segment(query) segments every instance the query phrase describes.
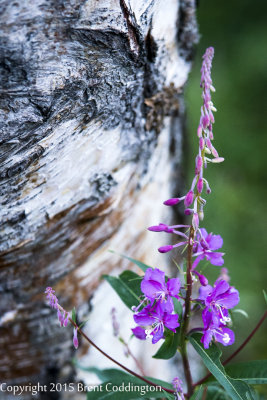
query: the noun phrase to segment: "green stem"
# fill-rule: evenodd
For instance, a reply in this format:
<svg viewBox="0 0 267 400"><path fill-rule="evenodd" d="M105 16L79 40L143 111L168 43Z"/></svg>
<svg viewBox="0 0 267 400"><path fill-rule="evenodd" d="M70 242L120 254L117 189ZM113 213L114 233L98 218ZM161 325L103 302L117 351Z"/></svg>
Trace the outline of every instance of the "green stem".
<svg viewBox="0 0 267 400"><path fill-rule="evenodd" d="M189 236L187 258L187 279L186 277L187 285L185 301L185 308L184 317L181 329L181 343L180 348L185 376L187 384L188 390L188 399L193 395L194 389L192 377L187 352L187 343L186 336L188 329L190 320L191 308L192 284L193 284L191 271L192 267L193 240L194 236L194 230L191 225Z"/></svg>

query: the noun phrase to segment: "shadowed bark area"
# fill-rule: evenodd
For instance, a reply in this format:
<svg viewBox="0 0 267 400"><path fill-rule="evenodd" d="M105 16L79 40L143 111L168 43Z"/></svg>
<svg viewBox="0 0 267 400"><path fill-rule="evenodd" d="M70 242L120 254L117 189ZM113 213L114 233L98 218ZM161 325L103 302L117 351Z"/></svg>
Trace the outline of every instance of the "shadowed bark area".
<svg viewBox="0 0 267 400"><path fill-rule="evenodd" d="M170 195L169 177L179 175L182 150L182 119L183 113L182 88L189 72L193 45L197 40L194 1L158 0L68 0L2 1L0 5L1 24L0 59L1 84L0 111L1 118L0 151L1 238L0 243L0 336L1 380L11 383L65 381L74 377L70 361L73 354L70 330L59 328L54 312L44 303L43 292L46 286L53 286L66 309L87 303L98 283L100 276L118 266L117 259L113 261L106 251L110 247L137 257L150 257L147 248L151 241L144 230L147 225L157 222L161 212L160 200ZM172 166L176 166L176 174L171 173ZM182 181L175 184L181 190Z"/></svg>

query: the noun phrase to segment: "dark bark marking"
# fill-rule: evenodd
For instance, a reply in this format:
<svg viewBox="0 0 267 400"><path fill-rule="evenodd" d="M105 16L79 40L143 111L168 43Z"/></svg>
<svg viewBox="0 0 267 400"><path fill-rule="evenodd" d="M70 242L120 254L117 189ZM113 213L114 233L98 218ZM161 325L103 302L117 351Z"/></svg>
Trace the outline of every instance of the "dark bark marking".
<svg viewBox="0 0 267 400"><path fill-rule="evenodd" d="M25 154L21 155L21 159L17 160L15 159L13 163L11 161L11 165L7 168L2 170L0 174L0 179L10 178L24 171L35 161L39 159L44 152L45 150L41 145L37 145L30 150L30 151Z"/></svg>
<svg viewBox="0 0 267 400"><path fill-rule="evenodd" d="M120 6L125 19L127 24L129 36L129 41L130 47L136 57L138 58L143 51L143 42L141 39L141 35L138 26L136 22L135 15L128 8L124 0L120 0Z"/></svg>
<svg viewBox="0 0 267 400"><path fill-rule="evenodd" d="M162 127L165 116L178 116L179 106L179 97L178 97L181 92L181 88L175 88L174 84L172 84L168 87L164 87L162 91L157 93L151 97L145 99L146 106L150 108L147 114L146 125L146 129L149 130L153 129L159 134Z"/></svg>
<svg viewBox="0 0 267 400"><path fill-rule="evenodd" d="M147 34L145 38L145 43L146 53L148 61L152 63L155 62L156 57L157 55L158 47L151 33L152 27L151 25L150 27Z"/></svg>
<svg viewBox="0 0 267 400"><path fill-rule="evenodd" d="M194 54L195 45L197 44L199 40L198 27L196 17L196 4L195 0L181 0L180 4L179 13L177 24L177 32L178 30L177 36L179 47L179 51L181 56L187 61L192 61Z"/></svg>

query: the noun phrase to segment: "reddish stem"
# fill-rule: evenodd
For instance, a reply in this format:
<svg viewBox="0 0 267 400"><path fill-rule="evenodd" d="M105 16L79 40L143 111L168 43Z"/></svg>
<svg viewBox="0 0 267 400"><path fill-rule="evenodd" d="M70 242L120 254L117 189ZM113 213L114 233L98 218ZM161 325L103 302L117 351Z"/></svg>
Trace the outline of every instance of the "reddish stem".
<svg viewBox="0 0 267 400"><path fill-rule="evenodd" d="M169 393L174 393L174 390L168 389L164 387L154 383L131 370L119 362L114 359L106 353L93 342L78 326L69 316L69 320L71 323L85 339L88 342L102 354L107 358L129 373L130 374L136 377L150 385L157 387L160 387L165 391Z"/></svg>
<svg viewBox="0 0 267 400"><path fill-rule="evenodd" d="M194 230L191 225L190 230L188 245L187 262L187 285L185 303L185 307L184 318L183 323L181 329L181 353L184 371L185 376L187 384L188 393L187 395L189 399L192 396L194 389L190 367L187 351L186 335L188 330L190 320L191 308L192 283L192 275L191 271L192 267L192 258L193 246L191 242L194 236Z"/></svg>

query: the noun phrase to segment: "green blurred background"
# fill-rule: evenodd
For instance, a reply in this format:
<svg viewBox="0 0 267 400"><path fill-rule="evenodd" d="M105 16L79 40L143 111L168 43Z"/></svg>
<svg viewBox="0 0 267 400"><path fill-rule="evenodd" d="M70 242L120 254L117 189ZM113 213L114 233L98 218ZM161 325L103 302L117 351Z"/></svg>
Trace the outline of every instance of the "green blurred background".
<svg viewBox="0 0 267 400"><path fill-rule="evenodd" d="M236 313L236 345L232 347L231 352L245 339L262 315L266 307L262 290L266 290L267 250L266 240L267 220L266 216L267 152L267 2L262 0L223 1L201 0L198 9L198 20L201 37L193 67L186 90L188 132L190 136L190 146L197 152L197 142L196 132L200 117L201 93L199 86L202 55L207 47L212 46L216 49L212 72L213 83L217 91L213 95L213 102L218 111L215 115L214 133L215 137L214 144L220 155L225 158L225 163L216 165L209 164L206 175L212 189L205 210L204 224L208 231L221 235L224 239L225 265L230 271L231 282L240 292L241 301L237 307L245 310L249 316L249 320ZM237 361L267 358L267 342L266 338L267 320L236 360ZM211 283L218 276L219 268L211 266L206 271ZM188 183L192 181L194 166L192 164L188 174Z"/></svg>

